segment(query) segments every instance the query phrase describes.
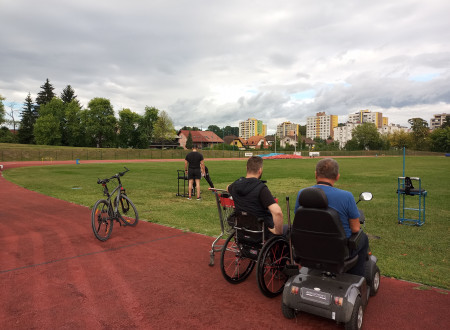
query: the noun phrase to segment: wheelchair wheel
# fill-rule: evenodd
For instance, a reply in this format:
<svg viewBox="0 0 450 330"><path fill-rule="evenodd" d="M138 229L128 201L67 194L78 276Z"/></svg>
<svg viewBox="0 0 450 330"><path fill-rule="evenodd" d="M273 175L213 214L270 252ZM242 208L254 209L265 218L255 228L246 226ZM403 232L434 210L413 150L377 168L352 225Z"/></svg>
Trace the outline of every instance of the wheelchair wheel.
<svg viewBox="0 0 450 330"><path fill-rule="evenodd" d="M289 277L283 272L286 265L290 263L290 254L289 245L286 239L280 236L275 236L268 240L263 247L260 252L257 263L257 273L256 273L258 285L262 293L266 296L271 298L276 296L283 292L284 286Z"/></svg>
<svg viewBox="0 0 450 330"><path fill-rule="evenodd" d="M227 239L222 249L221 258L221 271L225 279L229 282L235 284L239 283L243 281L249 276L253 269L255 264L255 261L246 257L244 257L241 248L235 241L235 236L234 230Z"/></svg>

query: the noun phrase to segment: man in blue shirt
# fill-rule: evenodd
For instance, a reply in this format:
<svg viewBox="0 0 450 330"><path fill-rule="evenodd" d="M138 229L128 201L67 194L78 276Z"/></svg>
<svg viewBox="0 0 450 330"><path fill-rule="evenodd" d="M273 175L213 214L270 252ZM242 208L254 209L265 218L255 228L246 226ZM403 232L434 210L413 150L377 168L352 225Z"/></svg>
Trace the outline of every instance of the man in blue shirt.
<svg viewBox="0 0 450 330"><path fill-rule="evenodd" d="M340 178L338 163L333 159L327 158L319 161L316 166L315 176L317 184L312 187L321 188L326 194L328 201L328 206L336 210L338 213L347 237L348 239L352 233L357 233L360 229L359 214L354 197L350 192L333 187L335 183ZM369 245L368 239L366 234L362 232L361 240L357 250L351 251L352 256L358 254L358 263L348 272L356 275L365 276L365 262L366 262ZM297 211L299 204L298 199L301 189L298 194L295 207L295 211Z"/></svg>

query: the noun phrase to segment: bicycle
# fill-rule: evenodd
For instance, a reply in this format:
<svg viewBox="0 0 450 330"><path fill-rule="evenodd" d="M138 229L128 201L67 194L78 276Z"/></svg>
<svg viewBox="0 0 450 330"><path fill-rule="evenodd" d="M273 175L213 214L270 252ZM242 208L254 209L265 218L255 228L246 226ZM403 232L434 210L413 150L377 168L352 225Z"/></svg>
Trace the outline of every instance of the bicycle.
<svg viewBox="0 0 450 330"><path fill-rule="evenodd" d="M135 206L126 194L125 188L122 185L120 177L121 177L130 170L128 168L124 167L126 171L120 172L109 178L97 180L97 184L102 184L103 188L103 194L108 198L104 199L100 199L95 203L91 213L92 227L95 237L101 241L106 241L111 236L114 222L114 220L118 222L121 227L122 223L126 226L136 226L138 222L138 213ZM118 184L110 194L107 185L113 179L117 180ZM117 192L115 199L111 197Z"/></svg>

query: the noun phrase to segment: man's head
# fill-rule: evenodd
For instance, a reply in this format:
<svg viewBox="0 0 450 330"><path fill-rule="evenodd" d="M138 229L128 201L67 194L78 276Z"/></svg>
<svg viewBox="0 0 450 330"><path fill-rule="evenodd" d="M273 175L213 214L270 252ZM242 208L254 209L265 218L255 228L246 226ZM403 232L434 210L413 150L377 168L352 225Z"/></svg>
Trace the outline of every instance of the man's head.
<svg viewBox="0 0 450 330"><path fill-rule="evenodd" d="M259 178L261 178L262 174L263 164L263 160L261 157L255 156L253 156L249 158L247 162L247 175L256 176Z"/></svg>
<svg viewBox="0 0 450 330"><path fill-rule="evenodd" d="M331 158L326 158L319 161L316 166L316 172L315 170L316 179L326 179L330 180L337 181L339 177L339 166L337 162L333 159Z"/></svg>
<svg viewBox="0 0 450 330"><path fill-rule="evenodd" d="M193 151L197 151L197 146L194 145L192 148Z"/></svg>

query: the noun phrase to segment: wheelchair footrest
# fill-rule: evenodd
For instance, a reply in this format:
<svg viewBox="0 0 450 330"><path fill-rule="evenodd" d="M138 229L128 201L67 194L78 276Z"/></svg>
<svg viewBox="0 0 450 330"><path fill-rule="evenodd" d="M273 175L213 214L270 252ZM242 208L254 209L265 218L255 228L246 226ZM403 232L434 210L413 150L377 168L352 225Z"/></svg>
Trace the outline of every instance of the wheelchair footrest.
<svg viewBox="0 0 450 330"><path fill-rule="evenodd" d="M290 265L290 264L285 266L282 272L287 276L289 277L298 275L300 273L299 266L295 264L294 265Z"/></svg>

